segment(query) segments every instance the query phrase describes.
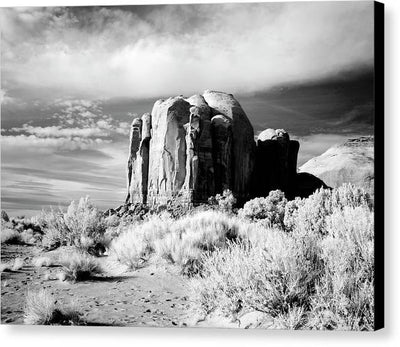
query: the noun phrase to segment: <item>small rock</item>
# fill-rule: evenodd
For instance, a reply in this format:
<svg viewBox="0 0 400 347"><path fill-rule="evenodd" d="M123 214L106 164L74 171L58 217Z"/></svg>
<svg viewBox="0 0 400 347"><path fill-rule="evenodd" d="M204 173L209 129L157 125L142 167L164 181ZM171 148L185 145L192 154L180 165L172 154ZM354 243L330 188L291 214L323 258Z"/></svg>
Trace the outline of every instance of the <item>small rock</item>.
<svg viewBox="0 0 400 347"><path fill-rule="evenodd" d="M7 320L6 318L4 322L6 323L10 323L14 320L11 318L7 318Z"/></svg>

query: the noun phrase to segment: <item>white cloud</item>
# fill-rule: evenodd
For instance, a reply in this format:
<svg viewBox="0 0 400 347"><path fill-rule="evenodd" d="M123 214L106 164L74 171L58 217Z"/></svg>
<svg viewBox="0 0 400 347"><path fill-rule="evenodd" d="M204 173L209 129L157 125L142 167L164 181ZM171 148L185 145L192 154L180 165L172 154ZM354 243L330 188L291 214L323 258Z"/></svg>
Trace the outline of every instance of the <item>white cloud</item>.
<svg viewBox="0 0 400 347"><path fill-rule="evenodd" d="M220 89L232 92L249 92L267 88L281 83L321 78L355 66L370 66L373 62L373 2L294 2L284 4L280 3L235 5L230 4L197 6L155 7L153 11L143 16L116 8L82 12L54 8L40 9L3 9L1 15L2 27L5 49L2 66L5 87L16 86L24 88L32 93L84 95L97 98L118 96L145 97L176 94L187 94L205 89Z"/></svg>
<svg viewBox="0 0 400 347"><path fill-rule="evenodd" d="M77 137L69 138L61 137L55 138L45 137L41 137L34 135L1 135L1 141L2 151L7 152L11 150L14 151L20 149L28 153L46 153L51 154L57 151L70 151L95 148L101 144L109 143L112 141L96 138L96 139Z"/></svg>
<svg viewBox="0 0 400 347"><path fill-rule="evenodd" d="M39 138L43 138L52 137L56 138L63 137L80 137L84 138L93 137L105 137L109 136L109 133L99 128L61 128L61 126L36 127L25 124L20 128L12 128L11 131L14 132L19 132L23 131L36 136Z"/></svg>

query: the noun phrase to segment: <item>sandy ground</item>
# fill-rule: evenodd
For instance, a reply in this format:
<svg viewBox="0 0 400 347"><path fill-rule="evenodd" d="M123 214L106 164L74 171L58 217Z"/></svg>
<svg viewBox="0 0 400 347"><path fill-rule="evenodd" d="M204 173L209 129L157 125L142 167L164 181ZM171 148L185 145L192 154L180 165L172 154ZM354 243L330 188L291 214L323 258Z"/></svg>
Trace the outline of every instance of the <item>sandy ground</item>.
<svg viewBox="0 0 400 347"><path fill-rule="evenodd" d="M59 303L65 305L75 305L83 315L84 320L90 325L141 326L178 327L195 326L197 322L190 310L188 280L178 274L177 269L170 265L150 262L147 266L135 271L125 272L120 269L114 269L108 263L108 257L98 258L114 274L109 274L86 281L74 283L62 282L55 278L61 267L48 267L36 268L31 265L32 258L39 256L45 256L56 257L58 251L40 254L40 250L36 246L16 245L2 245L2 252L1 257L2 263L9 262L18 257L24 259L24 265L19 271L5 272L1 273L1 324L23 324L23 314L26 291L45 288L51 292ZM204 321L196 326L205 326ZM46 273L49 277L54 279L46 280Z"/></svg>

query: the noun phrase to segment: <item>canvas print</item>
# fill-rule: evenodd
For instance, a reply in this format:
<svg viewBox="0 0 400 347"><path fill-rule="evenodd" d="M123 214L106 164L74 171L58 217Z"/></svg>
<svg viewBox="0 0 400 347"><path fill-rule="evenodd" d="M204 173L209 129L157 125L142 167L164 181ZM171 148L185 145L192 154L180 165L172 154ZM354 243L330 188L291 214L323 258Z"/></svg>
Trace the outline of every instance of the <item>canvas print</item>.
<svg viewBox="0 0 400 347"><path fill-rule="evenodd" d="M1 324L149 327L334 330L372 331L383 325L382 215L383 211L383 132L383 7L373 2L289 2L69 7L1 7Z"/></svg>

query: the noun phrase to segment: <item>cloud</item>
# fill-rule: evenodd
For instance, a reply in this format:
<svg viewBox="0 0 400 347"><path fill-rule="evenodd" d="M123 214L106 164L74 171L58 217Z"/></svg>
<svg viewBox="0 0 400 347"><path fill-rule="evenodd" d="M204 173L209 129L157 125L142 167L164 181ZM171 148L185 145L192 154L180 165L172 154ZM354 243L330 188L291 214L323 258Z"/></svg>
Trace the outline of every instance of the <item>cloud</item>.
<svg viewBox="0 0 400 347"><path fill-rule="evenodd" d="M1 142L2 148L5 151L12 149L19 149L29 152L52 153L55 151L72 151L93 148L104 143L110 143L111 141L98 138L94 139L78 137L67 138L63 137L57 138L39 137L35 135L19 135L13 136L1 135Z"/></svg>
<svg viewBox="0 0 400 347"><path fill-rule="evenodd" d="M78 95L93 98L106 98L118 96L128 96L137 98L176 94L188 94L208 88L225 90L235 93L258 91L278 84L323 78L343 70L373 66L373 2L293 2L283 3L152 6L144 8L137 7L93 8L32 8L2 9L1 16L4 50L2 66L3 86L6 90L20 90L40 97L52 95Z"/></svg>

